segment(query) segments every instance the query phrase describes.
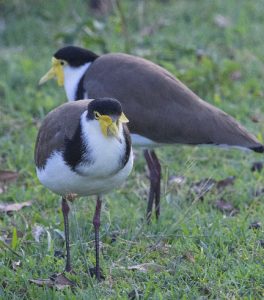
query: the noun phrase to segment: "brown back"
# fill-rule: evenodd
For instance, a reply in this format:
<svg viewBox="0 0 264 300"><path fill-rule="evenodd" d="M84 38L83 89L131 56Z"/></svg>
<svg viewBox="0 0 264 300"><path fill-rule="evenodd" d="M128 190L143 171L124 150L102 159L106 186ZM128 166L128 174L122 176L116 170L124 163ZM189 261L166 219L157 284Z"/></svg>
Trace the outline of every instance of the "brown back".
<svg viewBox="0 0 264 300"><path fill-rule="evenodd" d="M36 142L35 149L35 163L38 168L43 168L45 165L47 160L54 150L60 151L64 149L65 138L71 139L75 132L79 123L81 114L87 109L88 103L92 100L79 100L81 101L69 102L61 105L50 112L45 118L39 130Z"/></svg>
<svg viewBox="0 0 264 300"><path fill-rule="evenodd" d="M155 64L141 58L124 54L107 54L96 59L87 72L85 76L85 89L90 97L94 98L99 97L114 97L120 101L124 111L130 121L128 125L130 132L139 134L160 143L208 144L209 143L234 145L252 148L262 146L255 137L244 129L237 121L219 109L202 100L171 74L161 67Z"/></svg>

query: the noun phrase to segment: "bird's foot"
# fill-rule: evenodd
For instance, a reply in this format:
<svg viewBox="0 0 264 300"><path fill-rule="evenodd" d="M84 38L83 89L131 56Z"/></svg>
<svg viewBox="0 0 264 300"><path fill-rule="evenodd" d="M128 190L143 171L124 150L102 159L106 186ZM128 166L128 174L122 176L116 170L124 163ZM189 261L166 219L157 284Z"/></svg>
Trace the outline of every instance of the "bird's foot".
<svg viewBox="0 0 264 300"><path fill-rule="evenodd" d="M105 280L105 276L102 274L102 270L100 268L99 273L99 275L97 275L96 268L94 267L90 268L89 267L89 272L92 278L93 277L97 277L95 278L99 281Z"/></svg>
<svg viewBox="0 0 264 300"><path fill-rule="evenodd" d="M75 270L71 268L67 269L65 267L64 273L68 273L73 275L77 275L78 274L74 271Z"/></svg>

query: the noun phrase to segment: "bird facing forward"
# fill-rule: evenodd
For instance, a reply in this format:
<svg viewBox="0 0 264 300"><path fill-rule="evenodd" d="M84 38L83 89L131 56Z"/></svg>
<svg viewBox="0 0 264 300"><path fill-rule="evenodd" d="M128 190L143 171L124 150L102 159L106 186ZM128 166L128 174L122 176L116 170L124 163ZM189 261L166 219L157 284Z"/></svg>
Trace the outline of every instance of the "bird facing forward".
<svg viewBox="0 0 264 300"><path fill-rule="evenodd" d="M104 99L84 100L74 102L66 103L58 107L49 113L44 120L41 126L37 137L35 149L35 160L37 175L41 183L53 192L62 196L62 209L64 220L64 224L66 247L66 265L65 270L70 272L71 268L69 241L68 217L69 209L67 202L74 195L82 196L97 195L97 200L93 223L95 232L96 265L95 270L96 278L100 281L99 252L99 238L100 216L102 195L110 191L123 183L130 173L133 165L133 156L131 146L130 136L126 124L128 120L122 111L121 105L117 100L109 98Z"/></svg>

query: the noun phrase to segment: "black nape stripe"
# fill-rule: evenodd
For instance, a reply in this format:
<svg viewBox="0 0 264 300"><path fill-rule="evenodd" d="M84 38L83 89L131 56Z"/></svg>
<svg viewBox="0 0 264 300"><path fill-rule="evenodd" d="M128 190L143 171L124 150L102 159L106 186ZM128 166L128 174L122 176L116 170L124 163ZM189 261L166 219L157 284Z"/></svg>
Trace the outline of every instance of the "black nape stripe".
<svg viewBox="0 0 264 300"><path fill-rule="evenodd" d="M126 167L125 166L127 163L129 159L131 151L131 139L128 129L126 125L123 125L123 131L126 145L125 154L123 158L122 159L122 167Z"/></svg>
<svg viewBox="0 0 264 300"><path fill-rule="evenodd" d="M80 80L79 82L75 96L75 100L74 98L75 102L77 100L81 100L85 98L84 91L84 81L85 73Z"/></svg>
<svg viewBox="0 0 264 300"><path fill-rule="evenodd" d="M67 165L74 171L76 171L76 167L81 163L90 164L94 161L91 159L89 159L89 152L82 139L81 125L79 124L72 139L68 139L68 137L65 141L65 149L63 152L63 158Z"/></svg>

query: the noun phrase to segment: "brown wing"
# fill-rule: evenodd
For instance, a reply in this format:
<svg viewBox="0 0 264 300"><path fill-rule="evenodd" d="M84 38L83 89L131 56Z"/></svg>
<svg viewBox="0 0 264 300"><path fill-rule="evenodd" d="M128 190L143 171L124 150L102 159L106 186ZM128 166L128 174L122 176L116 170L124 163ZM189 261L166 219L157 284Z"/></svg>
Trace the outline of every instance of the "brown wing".
<svg viewBox="0 0 264 300"><path fill-rule="evenodd" d="M109 54L98 57L85 74L84 88L88 93L89 97L113 97L119 100L122 104L123 109L130 121L128 125L131 132L139 134L160 143L208 144L212 143L234 145L251 148L263 147L260 143L233 118L217 108L202 100L166 70L144 59L124 54Z"/></svg>
<svg viewBox="0 0 264 300"><path fill-rule="evenodd" d="M80 117L83 112L87 109L88 103L92 100L81 100L79 101L71 102L63 104L50 112L45 118L39 130L36 142L35 149L35 163L38 168L43 168L45 165L48 158L54 150L63 150L64 146L65 138L71 139L74 134L79 123Z"/></svg>

